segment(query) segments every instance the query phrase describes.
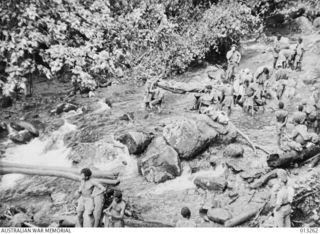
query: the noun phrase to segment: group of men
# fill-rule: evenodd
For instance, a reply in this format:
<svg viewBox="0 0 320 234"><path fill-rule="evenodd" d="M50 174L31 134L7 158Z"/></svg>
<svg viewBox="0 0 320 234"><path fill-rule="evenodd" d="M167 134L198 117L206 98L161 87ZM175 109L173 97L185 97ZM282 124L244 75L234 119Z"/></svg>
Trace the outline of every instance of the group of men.
<svg viewBox="0 0 320 234"><path fill-rule="evenodd" d="M124 223L123 219L126 207L126 203L122 199L122 195L121 191L114 191L113 194L106 190L106 188L100 183L92 178L92 171L88 168L83 168L80 173L81 175L81 182L78 190L75 195L80 198L78 199L77 216L77 227L100 227L103 222L104 227L124 227ZM113 198L111 202L111 198Z"/></svg>
<svg viewBox="0 0 320 234"><path fill-rule="evenodd" d="M313 144L318 143L319 139L318 134L319 130L318 126L320 122L320 110L317 104L312 105L305 103L298 106L298 110L293 113L292 120L293 125L294 123L294 128L290 136L286 132L286 128L288 121L288 112L284 108L284 103L279 101L278 110L275 112L277 124L278 146L284 151L288 151L293 150L299 152L308 144Z"/></svg>
<svg viewBox="0 0 320 234"><path fill-rule="evenodd" d="M290 68L294 70L298 70L301 71L301 64L303 56L305 49L304 50L303 40L301 37L298 39L298 43L295 45L293 49L287 48L282 48L281 35L277 35L277 37L274 43L273 50L273 68L278 68L276 67L280 66L284 68Z"/></svg>

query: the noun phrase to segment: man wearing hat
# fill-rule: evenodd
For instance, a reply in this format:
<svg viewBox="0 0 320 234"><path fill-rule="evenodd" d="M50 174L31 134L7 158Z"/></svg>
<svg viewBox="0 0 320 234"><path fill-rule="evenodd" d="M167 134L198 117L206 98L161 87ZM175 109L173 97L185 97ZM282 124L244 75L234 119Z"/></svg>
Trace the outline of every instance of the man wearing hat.
<svg viewBox="0 0 320 234"><path fill-rule="evenodd" d="M226 56L228 63L227 73L226 77L229 81L233 78L235 71L236 66L239 66L241 58L241 54L236 50L237 45L233 44L230 51L228 51Z"/></svg>

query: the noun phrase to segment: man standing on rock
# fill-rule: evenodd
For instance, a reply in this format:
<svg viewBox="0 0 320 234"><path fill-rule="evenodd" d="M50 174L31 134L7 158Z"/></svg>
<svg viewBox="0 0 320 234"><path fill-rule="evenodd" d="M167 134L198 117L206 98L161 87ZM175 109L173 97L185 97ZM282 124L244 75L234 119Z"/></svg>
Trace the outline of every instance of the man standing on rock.
<svg viewBox="0 0 320 234"><path fill-rule="evenodd" d="M278 227L291 227L290 215L291 213L291 204L293 200L294 194L294 189L288 185L288 180L287 175L282 175L280 179L280 184L281 188L277 194L276 200L276 204L274 212L275 225Z"/></svg>
<svg viewBox="0 0 320 234"><path fill-rule="evenodd" d="M281 45L280 40L281 40L281 36L282 35L278 34L275 40L273 48L273 59L274 57L273 63L273 67L275 70L277 62L279 57L279 53L281 49Z"/></svg>
<svg viewBox="0 0 320 234"><path fill-rule="evenodd" d="M301 36L298 40L298 44L296 45L295 52L294 66L294 70L297 70L301 71L301 65L302 59L304 52L303 38L302 40Z"/></svg>
<svg viewBox="0 0 320 234"><path fill-rule="evenodd" d="M91 178L92 174L91 170L88 168L83 168L81 171L81 182L79 188L77 192L80 197L78 201L77 213L78 219L78 225L81 227L92 227L94 224L94 219L93 215L94 207L94 196L93 191L95 187L103 191L105 191L105 187L103 185L96 181ZM83 215L86 214L86 216Z"/></svg>
<svg viewBox="0 0 320 234"><path fill-rule="evenodd" d="M149 105L152 111L153 107L156 107L159 114L161 112L161 108L162 102L164 98L164 94L161 88L157 87L159 80L157 79L152 86L150 91L151 95L151 99Z"/></svg>
<svg viewBox="0 0 320 234"><path fill-rule="evenodd" d="M114 199L112 203L108 208L104 210L105 216L105 221L104 223L105 227L124 227L124 223L123 219L125 211L126 205L126 204L122 199L122 195L121 191L115 191L114 194Z"/></svg>
<svg viewBox="0 0 320 234"><path fill-rule="evenodd" d="M226 56L228 63L227 73L226 77L228 81L231 81L233 77L235 72L235 68L238 66L239 66L241 58L241 54L236 50L236 46L237 45L233 44L230 51L228 51Z"/></svg>

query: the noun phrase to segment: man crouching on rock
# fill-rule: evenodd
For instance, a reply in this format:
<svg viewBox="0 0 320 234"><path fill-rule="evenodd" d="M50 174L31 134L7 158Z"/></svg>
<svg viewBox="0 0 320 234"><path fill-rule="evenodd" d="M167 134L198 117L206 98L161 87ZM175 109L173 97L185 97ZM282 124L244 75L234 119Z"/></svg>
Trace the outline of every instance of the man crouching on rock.
<svg viewBox="0 0 320 234"><path fill-rule="evenodd" d="M112 203L108 208L104 210L105 216L104 226L107 227L124 227L124 223L123 219L126 207L126 203L123 201L122 196L122 192L120 191L115 191L114 194L114 199Z"/></svg>
<svg viewBox="0 0 320 234"><path fill-rule="evenodd" d="M94 223L93 210L94 212L94 202L93 191L96 186L100 190L104 191L106 190L104 186L91 178L92 173L90 169L88 168L83 168L80 173L81 175L81 181L79 189L77 192L80 197L78 201L77 213L78 223L79 227L92 227ZM85 214L86 216L83 215Z"/></svg>

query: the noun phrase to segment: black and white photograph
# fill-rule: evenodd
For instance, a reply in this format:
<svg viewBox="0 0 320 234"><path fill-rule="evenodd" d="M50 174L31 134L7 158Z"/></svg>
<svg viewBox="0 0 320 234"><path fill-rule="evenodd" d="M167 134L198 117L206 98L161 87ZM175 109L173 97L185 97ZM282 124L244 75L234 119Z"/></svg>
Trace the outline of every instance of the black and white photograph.
<svg viewBox="0 0 320 234"><path fill-rule="evenodd" d="M71 233L82 228L139 228L162 228L163 232L176 228L206 228L210 232L221 228L236 231L241 228L272 228L271 232L284 228L298 229L297 233L317 233L320 219L320 0L0 0L0 233L38 232L43 233Z"/></svg>

